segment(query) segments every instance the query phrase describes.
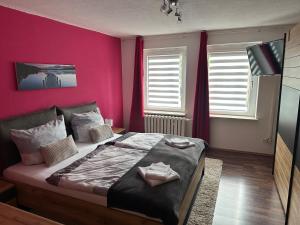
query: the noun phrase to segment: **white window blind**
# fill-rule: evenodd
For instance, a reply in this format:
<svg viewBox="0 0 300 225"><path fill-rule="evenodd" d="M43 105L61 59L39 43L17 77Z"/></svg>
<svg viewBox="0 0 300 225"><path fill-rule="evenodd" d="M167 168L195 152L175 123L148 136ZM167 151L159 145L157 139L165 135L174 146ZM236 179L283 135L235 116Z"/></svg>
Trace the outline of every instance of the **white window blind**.
<svg viewBox="0 0 300 225"><path fill-rule="evenodd" d="M184 111L184 90L185 56L184 52L185 48L173 48L171 49L151 49L145 50L145 108L146 110L167 111Z"/></svg>
<svg viewBox="0 0 300 225"><path fill-rule="evenodd" d="M225 114L245 116L251 116L255 117L256 111L257 83L254 78L252 78L250 71L248 58L246 50L246 47L255 43L246 43L241 44L215 45L208 46L209 76L209 96L210 110L212 114Z"/></svg>

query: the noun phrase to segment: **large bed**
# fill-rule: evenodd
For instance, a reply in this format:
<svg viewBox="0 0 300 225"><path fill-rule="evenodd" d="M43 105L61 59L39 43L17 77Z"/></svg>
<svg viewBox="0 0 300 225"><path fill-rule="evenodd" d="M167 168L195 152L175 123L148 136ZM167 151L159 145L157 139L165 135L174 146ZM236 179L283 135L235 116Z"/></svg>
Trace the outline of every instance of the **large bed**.
<svg viewBox="0 0 300 225"><path fill-rule="evenodd" d="M57 171L65 167L78 159L83 157L94 150L97 146L113 140L121 136L115 133L114 137L107 140L103 142L95 144L85 143L76 143L79 153L51 167L48 167L43 164L36 165L30 166L26 166L23 164L21 162L9 167L3 172L3 176L7 179L13 182L19 182L49 191L62 194L71 197L76 198L100 205L106 206L106 197L104 196L83 192L52 185L47 183L46 179L52 174Z"/></svg>
<svg viewBox="0 0 300 225"><path fill-rule="evenodd" d="M139 150L116 145L116 140L122 141L139 134L127 134L122 136L115 134L113 137L97 144L92 144L76 143L78 149L78 153L49 168L44 164L29 166L24 165L16 159L16 163L13 163L3 171L4 178L15 184L17 191L17 200L18 204L42 215L66 224L79 225L89 225L93 224L102 225L114 225L118 224L122 225L138 225L142 224L146 225L171 224L181 225L187 222L188 216L204 172L205 156L205 151L204 144L197 145L190 150L177 150L166 146L162 140L150 148L145 152L131 162L134 165L118 177L117 181L111 186L104 186L104 191L100 193L95 193L84 190L80 188L71 188L54 185L49 180L64 171L69 171L72 166L77 164L96 152L99 156L110 149L115 148L119 148L133 154ZM180 161L178 161L178 168L173 162L173 167L177 169L182 177L178 181L160 185L157 189L149 187L145 183L135 172L136 167L142 163L149 163L154 157L166 157L164 161L168 162L168 156L160 153L165 151L170 151L169 153L176 155L176 160L180 159L180 154L185 154L189 159L191 155L197 152L197 163L192 167L186 166L188 171L192 168L192 173L184 172L185 168L180 168ZM176 201L175 214L176 220L165 220L164 215L158 217L164 209L169 207L168 203L164 203L164 195L172 197L165 199L172 204L172 200L177 197L173 195L183 195ZM148 209L145 205L154 203L161 208L154 211L154 214L148 213ZM136 188L130 184L135 183L140 186ZM155 200L156 197L155 190L159 190L157 194L158 201ZM161 200L162 206L157 205ZM140 206L144 210L139 210ZM2 153L6 150L1 149ZM188 173L188 179L185 177Z"/></svg>

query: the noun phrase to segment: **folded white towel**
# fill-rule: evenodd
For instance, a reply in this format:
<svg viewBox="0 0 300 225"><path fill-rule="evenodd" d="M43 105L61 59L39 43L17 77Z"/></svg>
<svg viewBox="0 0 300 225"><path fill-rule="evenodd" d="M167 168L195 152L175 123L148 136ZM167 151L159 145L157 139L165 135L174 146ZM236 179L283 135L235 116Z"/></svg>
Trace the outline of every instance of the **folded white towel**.
<svg viewBox="0 0 300 225"><path fill-rule="evenodd" d="M184 149L190 147L195 146L195 143L191 142L188 144L174 144L166 142L166 144L172 147L179 148L180 149Z"/></svg>
<svg viewBox="0 0 300 225"><path fill-rule="evenodd" d="M171 172L161 172L147 169L149 170L146 171L145 178L148 179L160 180L164 181L167 180L170 173Z"/></svg>
<svg viewBox="0 0 300 225"><path fill-rule="evenodd" d="M191 142L186 138L165 138L165 143L170 146L173 147L179 148L182 149L189 147L195 146L195 143Z"/></svg>
<svg viewBox="0 0 300 225"><path fill-rule="evenodd" d="M169 143L170 144L179 144L181 145L186 144L186 145L190 143L190 141L186 138L181 138L171 137L169 138L165 138L165 141Z"/></svg>
<svg viewBox="0 0 300 225"><path fill-rule="evenodd" d="M149 166L148 170L152 170L162 172L168 172L170 169L170 165L164 164L163 162L159 162L157 163L153 163Z"/></svg>
<svg viewBox="0 0 300 225"><path fill-rule="evenodd" d="M166 181L171 171L170 165L167 165L161 162L157 162L159 163L152 163L149 167L148 165L145 177L147 179L152 179Z"/></svg>
<svg viewBox="0 0 300 225"><path fill-rule="evenodd" d="M157 164L151 164L150 166L146 167L138 167L138 172L143 179L152 187L168 182L178 179L180 179L180 175L175 171L171 169L169 165L166 165L162 163ZM152 169L156 167L157 168L163 169L162 168L166 170L164 171L156 171ZM166 166L162 166L162 164L164 165Z"/></svg>

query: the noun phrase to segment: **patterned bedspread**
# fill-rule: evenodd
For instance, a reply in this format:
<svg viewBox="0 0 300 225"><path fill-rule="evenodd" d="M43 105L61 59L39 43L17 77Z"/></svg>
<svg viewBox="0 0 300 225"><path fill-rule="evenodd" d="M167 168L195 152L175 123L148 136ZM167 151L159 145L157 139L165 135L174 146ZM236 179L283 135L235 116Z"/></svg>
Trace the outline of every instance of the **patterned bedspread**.
<svg viewBox="0 0 300 225"><path fill-rule="evenodd" d="M102 145L86 156L76 161L72 164L56 172L46 179L47 182L54 185L70 189L93 193L106 196L107 190L149 152L149 150L159 142L164 136L161 134L139 134L139 133L129 137L124 140L115 142L115 145Z"/></svg>
<svg viewBox="0 0 300 225"><path fill-rule="evenodd" d="M121 177L140 160L147 154L148 150L141 150L126 148L122 148L111 145L112 146L102 145L86 156L76 161L72 164L56 172L46 179L48 183L65 188L77 190L85 192L89 192L101 195L106 196L107 190Z"/></svg>

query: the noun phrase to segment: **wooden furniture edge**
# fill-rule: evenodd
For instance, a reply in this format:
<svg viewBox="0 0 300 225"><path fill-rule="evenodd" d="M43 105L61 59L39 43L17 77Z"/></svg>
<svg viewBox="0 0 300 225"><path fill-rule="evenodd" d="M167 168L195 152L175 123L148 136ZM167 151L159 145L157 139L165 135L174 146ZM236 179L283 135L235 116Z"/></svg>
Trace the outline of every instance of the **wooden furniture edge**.
<svg viewBox="0 0 300 225"><path fill-rule="evenodd" d="M30 209L34 212L40 215L65 224L80 225L90 225L88 224L107 225L119 224L130 225L128 224L136 225L140 224L151 225L157 225L161 223L133 214L128 213L115 209L108 208L97 204L78 199L68 196L36 187L23 183L15 182L17 190L17 201L19 205Z"/></svg>
<svg viewBox="0 0 300 225"><path fill-rule="evenodd" d="M17 200L18 204L33 210L40 215L59 222L72 225L88 225L92 224L103 225L149 225L163 225L159 221L137 215L138 214L128 213L115 209L110 208L61 194L43 189L19 182L13 181L8 181L16 185L17 193ZM191 206L195 192L203 174L205 163L205 152L203 152L182 203L179 212L179 221L178 225L184 224L185 218Z"/></svg>
<svg viewBox="0 0 300 225"><path fill-rule="evenodd" d="M276 185L276 188L278 193L285 213L286 213L287 208L287 204L289 185L290 178L291 174L292 160L292 154L283 140L279 133L277 135L276 153L275 157L274 170L274 181Z"/></svg>
<svg viewBox="0 0 300 225"><path fill-rule="evenodd" d="M293 186L291 196L290 213L289 211L288 225L296 225L299 223L300 217L300 195L300 172L297 166L295 165L294 177L293 178Z"/></svg>
<svg viewBox="0 0 300 225"><path fill-rule="evenodd" d="M0 192L3 192L15 187L13 183L12 185L12 183L7 181L2 178L1 180L0 178Z"/></svg>
<svg viewBox="0 0 300 225"><path fill-rule="evenodd" d="M0 219L3 223L4 220L6 224L30 224L49 225L63 225L59 223L48 219L22 210L3 203L0 203Z"/></svg>
<svg viewBox="0 0 300 225"><path fill-rule="evenodd" d="M122 134L126 133L126 128L114 127L112 127L112 131L117 134Z"/></svg>
<svg viewBox="0 0 300 225"><path fill-rule="evenodd" d="M3 177L1 177L0 182L0 201L7 204L14 206L17 206L16 195L16 189L14 184L5 180Z"/></svg>
<svg viewBox="0 0 300 225"><path fill-rule="evenodd" d="M203 152L199 161L198 167L196 169L194 173L193 177L182 202L181 206L179 210L179 220L178 225L183 225L185 222L186 216L190 216L188 215L190 208L191 207L192 207L194 196L195 195L197 195L197 193L194 193L198 191L198 185L200 181L201 183L201 179L204 174L205 164L205 159L206 155L205 152Z"/></svg>

